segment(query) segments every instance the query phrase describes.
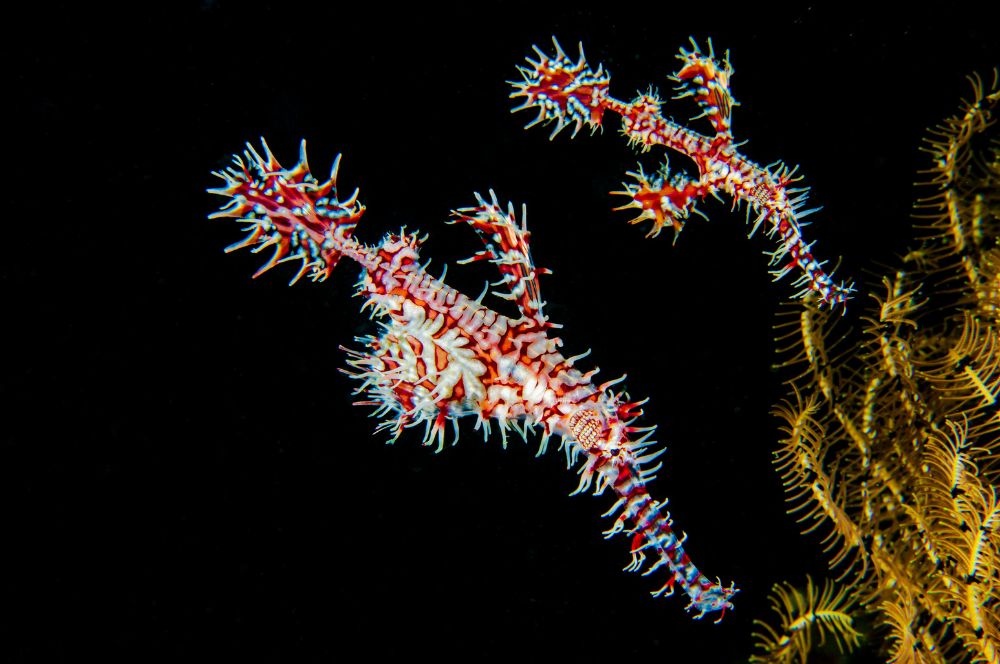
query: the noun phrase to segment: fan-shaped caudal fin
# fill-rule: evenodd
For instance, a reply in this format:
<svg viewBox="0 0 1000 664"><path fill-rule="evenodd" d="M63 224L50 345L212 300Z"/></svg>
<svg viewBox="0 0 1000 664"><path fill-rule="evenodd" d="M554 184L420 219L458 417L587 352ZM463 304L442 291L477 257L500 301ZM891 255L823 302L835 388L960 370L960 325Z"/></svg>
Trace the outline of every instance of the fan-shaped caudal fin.
<svg viewBox="0 0 1000 664"><path fill-rule="evenodd" d="M463 264L484 260L492 262L501 273L503 279L490 285L507 285L509 293L493 293L499 297L514 301L525 318L535 319L540 323L546 323L542 310L544 303L540 297L538 275L552 273L548 269L535 267L530 254L530 233L526 228L526 213L523 207L520 226L517 221L512 204L508 203L506 212L501 208L492 189L489 203L476 193L477 203L475 207L462 208L451 212L455 218L448 223L466 222L476 230L486 247L469 258L459 262Z"/></svg>
<svg viewBox="0 0 1000 664"><path fill-rule="evenodd" d="M253 276L258 276L280 263L300 260L300 268L291 280L290 285L307 273L315 281L325 280L338 262L345 244L365 209L357 200L357 190L344 201L338 199L336 181L340 158L336 158L329 178L321 183L311 174L307 160L304 139L301 144L299 161L292 169L283 169L262 138L263 157L248 143L244 156L234 155L234 166L213 173L226 182L224 186L207 191L232 199L209 218L234 218L247 225L248 235L242 240L226 248L227 252L248 247L255 253L273 245L273 255Z"/></svg>

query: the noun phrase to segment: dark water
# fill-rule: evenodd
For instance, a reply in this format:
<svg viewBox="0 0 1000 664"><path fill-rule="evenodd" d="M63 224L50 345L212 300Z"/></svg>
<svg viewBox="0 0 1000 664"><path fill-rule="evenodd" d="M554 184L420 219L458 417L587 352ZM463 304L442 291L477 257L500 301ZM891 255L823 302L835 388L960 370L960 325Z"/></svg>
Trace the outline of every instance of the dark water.
<svg viewBox="0 0 1000 664"><path fill-rule="evenodd" d="M219 2L121 13L43 6L11 24L7 106L18 118L8 125L7 252L0 274L6 295L7 365L2 381L6 577L0 655L4 661L76 661L84 654L134 661L170 660L366 661L389 656L476 660L509 657L594 661L650 656L662 661L742 662L751 652L752 619L767 617L767 591L773 582L825 572L817 537L799 537L770 464L777 423L767 412L781 394L781 375L772 371L774 315L793 287L767 279L764 238L746 239L742 216L710 200L673 248L667 235L647 241L607 195L640 160L651 172L662 155L636 155L610 121L604 133L548 141L546 129L522 130L532 114L509 115L508 84L534 42L547 49L554 34L569 52L582 40L591 64L605 63L619 99L654 84L667 97L675 52L692 36L732 52L735 136L751 160L799 163L820 212L807 231L824 257L844 256L838 275L864 281L906 247L920 137L969 91L964 76L997 63L996 37L976 12L941 9L904 16L830 9L724 11L691 6L585 11L496 4L469 10L310 7ZM479 249L473 233L441 223L478 190L527 204L535 261L554 270L541 284L569 356L587 349L609 379L627 371L631 395L651 397L646 418L669 448L653 495L666 497L693 559L710 576L738 582L737 609L718 625L690 620L681 597L653 601L654 580L623 574L628 543L599 537L609 498L566 497L577 481L557 453L534 460L534 445L486 443L467 425L460 444L437 456L419 447L419 431L386 448L363 408L354 407L339 345L372 331L351 295L357 269L344 264L325 285L286 288L282 273L250 281L260 257L221 255L240 236L231 223L204 220L218 202L203 192L229 155L262 134L287 165L307 137L314 170L323 175L338 151L344 188L359 186L368 211L356 234L369 242L404 224L431 233L423 254L434 271ZM451 267L448 280L474 296L489 272ZM666 103L665 113L682 122L698 110L683 101Z"/></svg>

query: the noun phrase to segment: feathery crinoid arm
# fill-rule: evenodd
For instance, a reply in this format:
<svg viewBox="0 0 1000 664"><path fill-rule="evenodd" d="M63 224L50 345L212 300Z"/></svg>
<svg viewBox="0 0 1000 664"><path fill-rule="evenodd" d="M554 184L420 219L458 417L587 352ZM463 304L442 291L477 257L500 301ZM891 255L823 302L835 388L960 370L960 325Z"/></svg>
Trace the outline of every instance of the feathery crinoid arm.
<svg viewBox="0 0 1000 664"><path fill-rule="evenodd" d="M702 111L695 119L705 118L715 134L703 135L664 117L661 111L664 101L651 89L627 103L609 95L610 76L600 64L595 70L588 65L581 46L579 59L571 61L554 38L555 54L551 56L534 46L537 58L527 60L528 66L518 67L523 80L510 82L514 89L510 97L523 100L513 111L537 110L537 116L527 127L542 123L555 123L550 139L567 126L573 126L573 136L585 125L594 130L601 126L607 110L622 117L622 131L630 143L646 151L658 145L690 157L698 169L698 178L690 178L680 173L671 174L666 162L650 176L641 167L627 174L633 179L613 194L625 196L629 201L617 208L637 211L631 222L652 221L650 236L655 236L669 224L677 237L691 214L705 215L696 208L697 202L709 196L729 195L735 204L746 203L751 237L762 224L778 245L770 254L771 275L777 280L793 271L798 271L796 298L814 292L821 303L833 307L844 304L854 291L852 284L835 283L802 235L803 219L817 209L806 209L807 189L791 187L800 180L795 171L779 161L763 168L739 153L731 131L732 111L737 104L730 92L731 67L728 56L718 61L710 40L705 54L692 38L690 50L682 48L678 57L683 63L671 78L678 84L676 99L691 97Z"/></svg>
<svg viewBox="0 0 1000 664"><path fill-rule="evenodd" d="M924 453L924 466L927 470L916 507L930 516L934 526L926 534L928 551L934 550L942 578L942 606L952 617L949 624L966 644L975 644L977 653L987 661L997 661L1000 656L1000 542L1000 489L983 482L974 458L983 452L974 448L975 441L969 440L967 426L949 422L946 431L935 432L929 437Z"/></svg>
<svg viewBox="0 0 1000 664"><path fill-rule="evenodd" d="M850 652L859 644L860 634L853 626L857 608L847 589L827 579L821 590L814 585L811 577L807 577L805 592L787 582L774 584L768 599L778 620L777 628L761 620L754 620L754 624L761 630L754 633L755 646L760 652L751 657L750 661L765 664L777 664L796 661L805 663L814 646L814 640L818 637L820 646L824 645L828 638L832 638L841 652Z"/></svg>
<svg viewBox="0 0 1000 664"><path fill-rule="evenodd" d="M821 528L828 534L823 542L831 567L837 567L855 599L885 631L888 657L899 662L996 662L1000 656L1000 420L1000 309L997 305L1000 288L1000 145L995 118L1000 76L995 76L992 90L973 76L973 99L963 102L959 112L933 131L931 179L924 184L937 190L934 196L918 200L915 247L903 258L904 266L886 275L869 297L860 331L846 331L835 316L817 307L814 296L792 310L779 327L783 366L798 369L788 381L791 396L773 411L783 420L781 444L775 461L786 487L791 513L801 515L805 533Z"/></svg>

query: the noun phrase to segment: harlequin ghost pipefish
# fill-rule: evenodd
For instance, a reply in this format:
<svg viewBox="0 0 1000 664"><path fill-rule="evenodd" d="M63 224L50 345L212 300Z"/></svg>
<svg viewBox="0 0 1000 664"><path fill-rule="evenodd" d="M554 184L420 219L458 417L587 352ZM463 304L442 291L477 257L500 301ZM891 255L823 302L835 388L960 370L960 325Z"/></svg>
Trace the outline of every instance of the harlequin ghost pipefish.
<svg viewBox="0 0 1000 664"><path fill-rule="evenodd" d="M764 222L769 222L768 236L777 236L778 248L770 253L771 274L776 281L797 268L802 273L795 283L797 298L815 292L819 303L833 307L844 304L854 291L852 284L834 283L801 235L802 219L820 208L805 209L808 188L788 188L802 178L780 161L763 168L739 153L731 129L731 112L738 103L732 98L728 84L733 73L728 54L720 64L709 41L709 55L704 55L692 38L692 51L680 50L681 67L670 79L678 83L676 99L692 96L703 111L697 118L705 117L715 130L715 136L705 136L661 116L662 101L652 89L628 103L609 96L610 76L600 64L595 70L588 66L581 44L578 62L571 61L554 38L555 55L551 57L536 47L537 60L528 59L528 67L518 67L523 80L510 82L514 89L510 97L524 100L513 112L536 108L539 114L527 127L542 123L556 123L550 138L572 124L574 137L585 124L595 131L601 126L605 110L616 113L622 117L622 133L644 152L658 144L692 158L699 172L697 181L676 173L671 178L666 161L657 174L649 176L641 170L627 173L634 181L611 193L632 199L616 209L637 209L639 213L630 223L652 220L651 236L656 236L668 223L675 231L674 242L692 212L704 216L694 203L710 195L718 199L720 191L731 196L734 208L747 202L747 222L752 211L757 215L748 233L751 237Z"/></svg>
<svg viewBox="0 0 1000 664"><path fill-rule="evenodd" d="M476 231L486 247L464 262L490 261L502 276L474 300L427 273L418 256L425 237L410 233L387 234L377 245L363 245L351 235L365 209L355 193L341 200L337 191L338 155L328 180L320 183L310 172L303 141L299 163L284 170L264 143L263 157L248 144L244 157L234 156L234 166L215 173L226 185L208 191L231 199L210 218L232 218L245 225L248 236L225 251L251 247L255 253L272 247L274 252L254 277L281 263L299 261L293 284L304 275L323 282L342 258L353 260L362 268L356 289L380 327L380 335L357 338L363 350L348 350L351 375L362 383L355 393L383 419L377 429L389 431L393 443L406 428L424 426L423 444L442 450L449 422L458 442L460 417L473 416L486 437L495 424L505 445L510 428L525 437L528 431L540 429L539 455L545 452L551 436L558 436L569 466L583 460L576 494L594 486L597 495L610 488L618 499L606 515L615 519L606 537L625 531L631 536L631 561L625 569L650 574L663 568L669 578L653 595L670 595L678 585L688 596L697 618L719 610L721 619L737 589L706 578L690 560L663 504L651 498L646 487L662 464L649 466L662 452L651 439L656 427L637 427L643 401L630 401L627 393L611 391L623 378L595 385L596 368L582 373L575 364L590 353L567 358L558 351L563 342L549 331L559 327L544 315L537 277L550 271L534 267L523 212L519 223L512 204L503 209L491 191L489 201L477 195L477 205L453 211L451 223L466 223ZM516 304L517 319L495 312L481 302L491 286L501 287L493 293Z"/></svg>

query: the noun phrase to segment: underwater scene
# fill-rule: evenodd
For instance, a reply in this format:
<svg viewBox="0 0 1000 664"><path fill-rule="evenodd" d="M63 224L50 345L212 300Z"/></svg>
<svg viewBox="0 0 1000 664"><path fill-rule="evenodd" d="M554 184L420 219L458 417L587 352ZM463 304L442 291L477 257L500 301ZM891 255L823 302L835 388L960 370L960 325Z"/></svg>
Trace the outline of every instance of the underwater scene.
<svg viewBox="0 0 1000 664"><path fill-rule="evenodd" d="M98 13L62 7L25 21L14 78L20 117L11 136L27 191L13 199L17 248L3 270L13 336L4 390L10 602L0 654L5 661L130 660L376 661L384 659L617 661L651 656L679 662L1000 662L1000 58L995 31L974 6L895 13L816 5L787 12L696 7L573 9L505 2L406 8L216 2Z"/></svg>

